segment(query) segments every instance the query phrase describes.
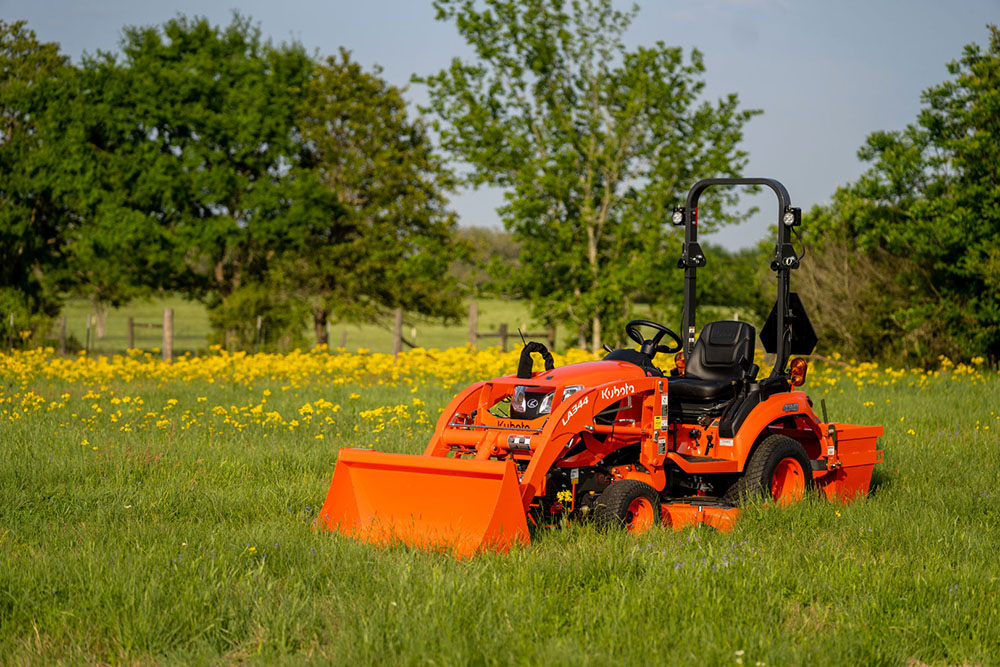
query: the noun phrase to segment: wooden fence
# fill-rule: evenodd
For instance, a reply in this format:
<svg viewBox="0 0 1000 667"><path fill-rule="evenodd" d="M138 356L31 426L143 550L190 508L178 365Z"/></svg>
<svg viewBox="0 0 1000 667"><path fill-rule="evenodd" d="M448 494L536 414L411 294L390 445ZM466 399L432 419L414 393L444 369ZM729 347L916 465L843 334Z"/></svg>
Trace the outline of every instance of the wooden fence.
<svg viewBox="0 0 1000 667"><path fill-rule="evenodd" d="M478 349L480 339L495 339L502 351L507 352L512 336L517 342L519 333L526 339L543 339L550 349L554 349L556 338L555 327L550 326L544 332L530 332L517 329L512 330L507 323L500 323L495 331L479 331L478 303L474 301L469 305L468 324L468 344L473 349ZM158 330L161 334L161 357L168 361L174 359L174 310L165 307L161 321L138 321L133 317L127 317L126 350L136 349L137 330ZM411 327L409 339L404 334L404 312L401 307L394 310L392 333L392 354L397 357L404 345L412 349L417 347L415 327ZM57 322L54 334L58 339L58 350L60 354L67 354L67 319L64 314ZM83 349L90 350L97 338L92 339L93 315L88 315ZM255 352L259 351L261 340L261 318L257 317ZM340 348L346 348L348 331L343 330L340 340ZM12 317L9 328L13 337L14 323ZM332 332L328 327L328 336Z"/></svg>
<svg viewBox="0 0 1000 667"><path fill-rule="evenodd" d="M473 349L478 349L478 340L482 338L498 338L502 352L507 352L508 340L511 334L507 323L501 323L496 332L478 332L478 302L472 301L469 308L468 343ZM525 339L538 338L545 338L548 349L554 349L556 341L556 331L554 326L549 326L544 333L521 331L520 335Z"/></svg>
<svg viewBox="0 0 1000 667"><path fill-rule="evenodd" d="M127 321L127 350L135 349L135 328L161 329L162 333L162 344L161 348L163 359L168 361L173 359L174 339L173 312L173 308L165 308L162 322L136 322L133 317L129 317Z"/></svg>

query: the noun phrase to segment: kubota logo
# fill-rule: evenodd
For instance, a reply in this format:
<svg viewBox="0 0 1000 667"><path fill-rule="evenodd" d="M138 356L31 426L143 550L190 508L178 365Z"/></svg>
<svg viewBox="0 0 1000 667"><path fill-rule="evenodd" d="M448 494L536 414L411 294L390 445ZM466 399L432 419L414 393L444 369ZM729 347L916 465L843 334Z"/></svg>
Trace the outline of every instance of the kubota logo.
<svg viewBox="0 0 1000 667"><path fill-rule="evenodd" d="M589 396L590 395L586 396L571 407L567 412L567 413L561 421L561 424L565 426L576 413L585 405L589 403Z"/></svg>
<svg viewBox="0 0 1000 667"><path fill-rule="evenodd" d="M600 396L601 400L606 400L621 399L634 393L635 389L633 385L627 383L620 386L606 388L601 391Z"/></svg>

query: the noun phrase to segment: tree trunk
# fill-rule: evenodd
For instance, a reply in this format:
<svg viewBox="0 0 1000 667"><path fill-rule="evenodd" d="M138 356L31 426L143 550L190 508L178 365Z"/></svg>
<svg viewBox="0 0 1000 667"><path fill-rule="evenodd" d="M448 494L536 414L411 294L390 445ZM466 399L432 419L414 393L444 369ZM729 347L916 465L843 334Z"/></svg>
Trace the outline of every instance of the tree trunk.
<svg viewBox="0 0 1000 667"><path fill-rule="evenodd" d="M601 323L599 315L594 314L592 322L592 351L596 353L600 351L602 346L601 329Z"/></svg>
<svg viewBox="0 0 1000 667"><path fill-rule="evenodd" d="M324 309L313 309L314 329L318 345L329 345L329 338L327 325L328 317L328 312Z"/></svg>
<svg viewBox="0 0 1000 667"><path fill-rule="evenodd" d="M96 326L96 339L103 339L106 334L106 329L107 305L101 301L95 300L92 304Z"/></svg>

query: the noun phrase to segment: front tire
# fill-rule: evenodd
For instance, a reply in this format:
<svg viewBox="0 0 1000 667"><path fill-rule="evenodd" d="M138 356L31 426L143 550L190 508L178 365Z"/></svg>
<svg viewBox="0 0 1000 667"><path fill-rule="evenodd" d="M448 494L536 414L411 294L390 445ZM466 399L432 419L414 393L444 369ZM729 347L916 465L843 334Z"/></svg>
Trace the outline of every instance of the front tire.
<svg viewBox="0 0 1000 667"><path fill-rule="evenodd" d="M727 491L723 498L733 504L740 504L750 499L762 497L768 502L784 505L799 502L812 487L812 470L808 456L800 443L793 439L782 435L771 435L763 440L751 456L744 471L744 475Z"/></svg>
<svg viewBox="0 0 1000 667"><path fill-rule="evenodd" d="M604 529L625 529L632 533L639 534L648 530L661 522L661 509L659 493L651 486L643 482L635 480L622 480L611 483L600 495L595 505L594 516L595 524Z"/></svg>

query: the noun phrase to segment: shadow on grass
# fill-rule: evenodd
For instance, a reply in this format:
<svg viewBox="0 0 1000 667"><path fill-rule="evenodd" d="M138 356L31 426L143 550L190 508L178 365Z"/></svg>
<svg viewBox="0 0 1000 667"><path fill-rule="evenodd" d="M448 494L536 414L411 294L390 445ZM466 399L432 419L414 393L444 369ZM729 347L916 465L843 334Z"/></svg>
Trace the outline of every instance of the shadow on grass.
<svg viewBox="0 0 1000 667"><path fill-rule="evenodd" d="M873 471L868 496L874 497L884 489L890 489L894 481L892 475L885 471L877 465Z"/></svg>

